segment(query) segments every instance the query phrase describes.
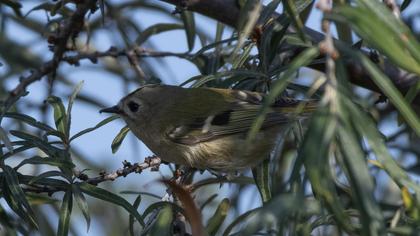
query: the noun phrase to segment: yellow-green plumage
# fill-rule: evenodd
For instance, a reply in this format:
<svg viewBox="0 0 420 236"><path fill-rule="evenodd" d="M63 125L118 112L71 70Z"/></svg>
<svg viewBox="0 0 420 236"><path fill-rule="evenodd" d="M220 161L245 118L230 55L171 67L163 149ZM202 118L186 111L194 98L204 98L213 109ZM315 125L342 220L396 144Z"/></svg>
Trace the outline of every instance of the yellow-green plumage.
<svg viewBox="0 0 420 236"><path fill-rule="evenodd" d="M285 126L292 121L305 117L316 108L316 103L299 101L287 98L281 98L272 105L264 121L261 129L251 143L247 142L247 134L259 112L263 103L264 95L259 93L226 89L200 88L185 88L163 85L149 85L140 88L122 99L113 111L120 114L135 135L141 140L157 155L166 161L203 169L212 169L228 172L252 167L269 156ZM297 106L304 104L301 113L297 114Z"/></svg>

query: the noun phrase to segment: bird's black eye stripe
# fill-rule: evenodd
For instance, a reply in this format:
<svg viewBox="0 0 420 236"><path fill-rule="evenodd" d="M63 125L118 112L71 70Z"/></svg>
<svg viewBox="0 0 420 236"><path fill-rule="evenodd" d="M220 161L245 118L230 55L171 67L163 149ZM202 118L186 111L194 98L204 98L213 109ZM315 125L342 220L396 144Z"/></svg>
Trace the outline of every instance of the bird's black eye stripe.
<svg viewBox="0 0 420 236"><path fill-rule="evenodd" d="M139 104L136 103L132 101L131 100L128 104L128 108L129 108L131 112L137 112L139 108Z"/></svg>

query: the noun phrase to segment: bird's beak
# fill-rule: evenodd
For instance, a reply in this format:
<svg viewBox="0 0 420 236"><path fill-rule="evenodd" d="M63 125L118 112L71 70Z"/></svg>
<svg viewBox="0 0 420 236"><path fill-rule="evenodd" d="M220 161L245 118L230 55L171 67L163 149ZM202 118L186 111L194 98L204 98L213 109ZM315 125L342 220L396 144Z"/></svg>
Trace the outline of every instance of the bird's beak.
<svg viewBox="0 0 420 236"><path fill-rule="evenodd" d="M116 105L108 108L101 109L99 112L101 113L105 112L103 113L111 113L118 114L122 114L122 110Z"/></svg>

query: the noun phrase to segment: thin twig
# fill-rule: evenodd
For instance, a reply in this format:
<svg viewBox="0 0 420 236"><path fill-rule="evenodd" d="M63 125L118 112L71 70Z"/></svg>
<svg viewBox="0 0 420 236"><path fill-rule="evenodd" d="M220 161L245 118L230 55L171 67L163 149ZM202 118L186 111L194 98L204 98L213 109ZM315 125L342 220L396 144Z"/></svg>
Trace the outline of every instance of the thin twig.
<svg viewBox="0 0 420 236"><path fill-rule="evenodd" d="M106 51L79 52L78 54L70 56L63 57L63 61L65 61L72 65L79 65L80 61L86 59L90 60L93 63L97 63L99 58L107 57L111 57L115 58L120 57L129 57L130 52L132 57L136 57L140 58L147 57L155 57L153 58L162 57L166 57L170 56L182 58L187 59L192 58L194 55L188 53L178 53L163 51L155 51L147 49L141 48L135 48L129 51L125 50L120 50L114 47L112 47Z"/></svg>
<svg viewBox="0 0 420 236"><path fill-rule="evenodd" d="M86 174L82 173L76 173L75 176L82 182L94 185L97 185L103 182L109 181L113 181L120 177L125 177L132 173L141 173L142 171L150 168L153 171L157 171L161 163L161 159L155 155L150 157L146 157L144 162L132 164L126 161L123 162L124 167L110 173L100 173L99 176L89 178ZM54 192L66 191L66 188L54 187L43 185L38 184L34 183L35 184L25 185L21 188L26 192L41 193L46 193L51 196Z"/></svg>
<svg viewBox="0 0 420 236"><path fill-rule="evenodd" d="M10 104L10 100L11 101L24 94L27 87L34 82L40 80L45 76L49 74L53 74L54 75L63 57L64 53L68 50L67 45L69 39L76 37L82 28L84 24L84 19L86 14L92 9L96 8L96 0L90 0L86 1L83 1L83 3L77 4L77 8L71 17L67 20L63 20L63 23L59 31L52 41L54 42L53 50L54 54L52 59L46 62L38 69L32 71L30 75L25 77L22 77L19 84L11 91L8 99L7 100L6 104Z"/></svg>
<svg viewBox="0 0 420 236"><path fill-rule="evenodd" d="M104 173L100 174L100 176L95 177L84 180L84 182L95 185L105 181L113 181L120 177L125 177L130 174L133 173L140 173L144 170L150 168L153 170L157 170L159 167L161 163L161 159L160 158L156 156L151 156L153 157L147 157L144 162L140 163L131 164L131 163L125 161L123 162L124 166L124 167L117 170L111 173L106 174Z"/></svg>

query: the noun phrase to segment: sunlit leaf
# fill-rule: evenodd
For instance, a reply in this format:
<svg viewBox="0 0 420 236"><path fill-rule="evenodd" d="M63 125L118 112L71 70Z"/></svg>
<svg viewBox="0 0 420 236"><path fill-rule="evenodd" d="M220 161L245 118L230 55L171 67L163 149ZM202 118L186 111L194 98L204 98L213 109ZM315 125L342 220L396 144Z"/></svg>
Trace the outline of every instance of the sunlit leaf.
<svg viewBox="0 0 420 236"><path fill-rule="evenodd" d="M267 157L268 159L265 160L256 167L252 169L254 180L258 188L263 204L271 199L270 178L270 174L269 167L270 162L269 158Z"/></svg>
<svg viewBox="0 0 420 236"><path fill-rule="evenodd" d="M172 230L173 213L171 207L167 206L164 206L160 211L154 224L150 230L150 235L164 235L166 236L173 235Z"/></svg>
<svg viewBox="0 0 420 236"><path fill-rule="evenodd" d="M230 207L230 203L229 199L225 198L220 202L220 203L217 208L213 215L208 221L206 228L206 232L207 231L209 235L216 235L216 234L220 228L224 221L228 213Z"/></svg>
<svg viewBox="0 0 420 236"><path fill-rule="evenodd" d="M70 225L70 219L73 206L73 198L71 190L67 190L63 198L62 204L60 209L59 218L59 222L57 231L57 235L60 236L67 236L69 231Z"/></svg>
<svg viewBox="0 0 420 236"><path fill-rule="evenodd" d="M47 100L47 102L51 104L53 106L54 110L54 119L57 130L64 134L67 138L68 133L66 128L68 123L67 118L66 110L65 109L61 99L58 97L54 96L50 96Z"/></svg>
<svg viewBox="0 0 420 236"><path fill-rule="evenodd" d="M67 113L66 111L67 117L66 131L65 133L69 135L70 134L71 120L71 113L74 101L79 93L83 85L84 81L82 80L77 84L73 90L73 91L69 99L67 109Z"/></svg>
<svg viewBox="0 0 420 236"><path fill-rule="evenodd" d="M128 126L124 126L126 127L123 127L114 139L111 145L112 153L116 153L121 145L124 139L130 130Z"/></svg>

